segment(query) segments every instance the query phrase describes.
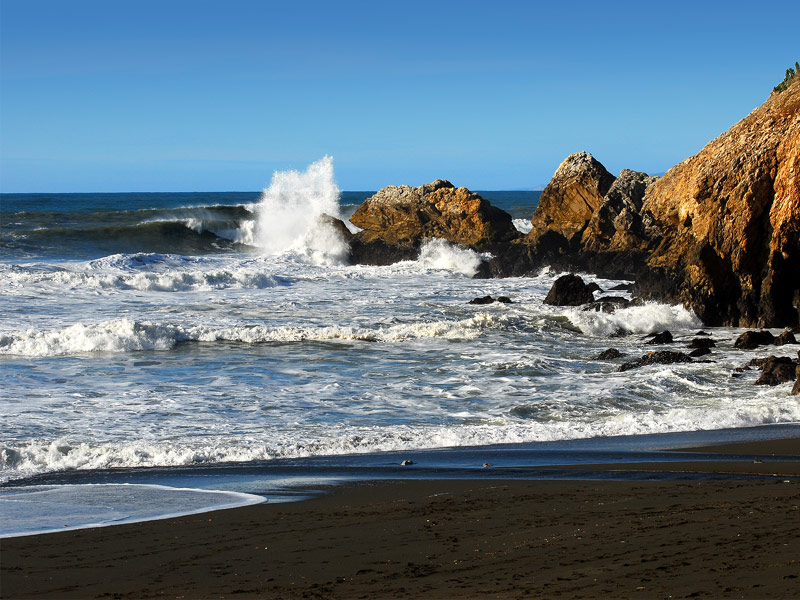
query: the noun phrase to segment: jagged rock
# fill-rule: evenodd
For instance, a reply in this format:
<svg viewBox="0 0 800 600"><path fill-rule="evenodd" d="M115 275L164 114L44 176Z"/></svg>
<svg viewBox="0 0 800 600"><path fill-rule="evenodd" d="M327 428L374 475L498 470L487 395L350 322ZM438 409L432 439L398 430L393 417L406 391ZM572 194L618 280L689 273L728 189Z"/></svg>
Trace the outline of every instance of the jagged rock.
<svg viewBox="0 0 800 600"><path fill-rule="evenodd" d="M619 367L618 371L623 372L631 369L653 364L662 364L685 363L692 362L692 359L687 355L681 352L669 351L662 350L660 351L653 351L649 352L641 358L635 361L625 363Z"/></svg>
<svg viewBox="0 0 800 600"><path fill-rule="evenodd" d="M668 330L663 330L665 331L655 334L646 344L653 345L668 344L673 342L673 338L671 334Z"/></svg>
<svg viewBox="0 0 800 600"><path fill-rule="evenodd" d="M800 179L800 77L784 91L773 94L764 104L709 144L696 155L675 166L647 189L641 210L652 215L661 233L661 241L648 258L648 270L637 279L637 293L662 300L683 302L707 324L746 327L794 326L800 319Z"/></svg>
<svg viewBox="0 0 800 600"><path fill-rule="evenodd" d="M695 338L689 343L689 348L697 348L695 349L717 347L714 341L708 338Z"/></svg>
<svg viewBox="0 0 800 600"><path fill-rule="evenodd" d="M688 355L689 357L694 358L707 355L713 352L707 347L702 347L692 350Z"/></svg>
<svg viewBox="0 0 800 600"><path fill-rule="evenodd" d="M526 238L527 243L540 247L543 242L553 244L552 240L547 240L546 235L558 234L566 243L567 247L579 241L583 231L612 185L615 179L599 162L585 151L568 156L557 169L552 179L543 191L536 210L532 218L532 229Z"/></svg>
<svg viewBox="0 0 800 600"><path fill-rule="evenodd" d="M779 346L789 344L797 344L797 340L791 330L787 329L774 339L773 344Z"/></svg>
<svg viewBox="0 0 800 600"><path fill-rule="evenodd" d="M768 331L746 331L737 338L734 344L735 348L746 349L753 349L762 345L772 345L775 337Z"/></svg>
<svg viewBox="0 0 800 600"><path fill-rule="evenodd" d="M545 304L557 306L577 306L588 303L593 301L593 293L589 291L588 287L579 276L573 274L569 274L560 277L555 281L544 301Z"/></svg>
<svg viewBox="0 0 800 600"><path fill-rule="evenodd" d="M618 358L623 356L621 352L614 348L610 348L598 354L595 358L595 360L610 360Z"/></svg>
<svg viewBox="0 0 800 600"><path fill-rule="evenodd" d="M457 188L446 180L438 180L432 183L416 187L406 185L385 187L363 202L350 219L350 223L364 230L353 236L364 245L380 242L390 247L417 249L426 238L438 238L477 249L488 249L500 244L506 244L523 236L515 228L510 215L464 187Z"/></svg>
<svg viewBox="0 0 800 600"><path fill-rule="evenodd" d="M591 217L582 235L581 244L584 251L603 252L617 250L646 249L659 233L651 216L642 214L642 204L646 189L656 181L658 177L650 176L645 173L624 169L616 179Z"/></svg>

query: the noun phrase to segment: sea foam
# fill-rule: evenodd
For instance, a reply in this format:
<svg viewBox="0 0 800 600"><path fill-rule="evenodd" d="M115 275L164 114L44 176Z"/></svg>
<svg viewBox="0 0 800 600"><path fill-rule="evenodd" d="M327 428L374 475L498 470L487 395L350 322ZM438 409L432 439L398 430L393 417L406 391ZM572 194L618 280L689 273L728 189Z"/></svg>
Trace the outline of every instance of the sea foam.
<svg viewBox="0 0 800 600"><path fill-rule="evenodd" d="M288 251L293 251L308 258L313 264L342 264L348 255L347 243L330 225L320 220L323 215L339 218L339 189L335 182L332 157L326 157L310 165L304 172L294 171L274 172L269 188L264 190L257 208L258 220L253 232L252 244L271 254L278 254Z"/></svg>

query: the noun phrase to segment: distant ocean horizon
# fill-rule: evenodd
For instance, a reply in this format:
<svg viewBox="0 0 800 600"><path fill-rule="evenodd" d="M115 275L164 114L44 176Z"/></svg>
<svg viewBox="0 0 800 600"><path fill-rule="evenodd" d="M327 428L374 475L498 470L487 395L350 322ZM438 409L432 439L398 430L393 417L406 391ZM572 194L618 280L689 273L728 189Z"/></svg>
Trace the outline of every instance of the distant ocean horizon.
<svg viewBox="0 0 800 600"><path fill-rule="evenodd" d="M703 324L686 308L650 302L609 313L545 305L543 299L558 274L545 269L534 276L492 280L472 279L484 256L440 240L428 240L417 259L381 268L348 264L345 242L317 224L323 212L346 220L371 192L339 192L330 162L320 161L303 173L279 173L265 192L2 194L0 198L0 396L5 420L0 440L0 482L17 486L57 474L66 478L107 473L142 473L141 469L203 469L213 466L267 464L279 460L577 440L742 428L800 421L799 404L779 388L747 385L756 372L731 377L733 370L751 358L732 346L736 329L710 329L717 344L713 363L649 367L620 373L616 361L595 359L609 345L634 358L648 351L647 335L668 328L679 343L688 342ZM539 191L483 191L480 195L511 214L521 232L529 228ZM469 299L486 295L511 297L512 304L470 305ZM582 275L597 282L605 295L627 295L611 289L621 282Z"/></svg>

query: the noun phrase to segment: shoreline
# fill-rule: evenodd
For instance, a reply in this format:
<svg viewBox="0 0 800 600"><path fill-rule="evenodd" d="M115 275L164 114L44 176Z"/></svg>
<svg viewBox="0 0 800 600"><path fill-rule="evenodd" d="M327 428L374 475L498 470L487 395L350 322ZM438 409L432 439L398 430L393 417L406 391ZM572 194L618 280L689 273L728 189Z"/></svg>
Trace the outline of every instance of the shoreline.
<svg viewBox="0 0 800 600"><path fill-rule="evenodd" d="M763 463L738 461L740 469L780 465L792 479L713 479L713 473L726 471L729 462L697 461L689 454L686 462L649 463L647 469L676 471L703 466L711 478L682 481L479 479L424 479L365 481L341 484L301 502L261 504L163 520L2 539L0 569L3 598L82 598L109 595L121 598L183 597L291 598L424 597L429 598L524 597L537 596L598 597L709 596L718 597L789 597L795 592L800 572L800 437L686 450L763 456ZM617 465L591 465L598 472ZM769 462L771 455L779 455L785 460Z"/></svg>

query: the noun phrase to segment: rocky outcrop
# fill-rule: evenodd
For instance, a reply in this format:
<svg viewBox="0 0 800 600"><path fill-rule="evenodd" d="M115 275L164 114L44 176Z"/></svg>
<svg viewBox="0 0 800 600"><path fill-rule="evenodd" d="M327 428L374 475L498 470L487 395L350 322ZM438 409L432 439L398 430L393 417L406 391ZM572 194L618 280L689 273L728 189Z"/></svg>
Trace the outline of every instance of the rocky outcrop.
<svg viewBox="0 0 800 600"><path fill-rule="evenodd" d="M625 250L645 250L660 234L650 212L641 212L645 191L659 178L644 173L625 169L618 176L587 223L581 237L581 246L584 251L595 252L603 252Z"/></svg>
<svg viewBox="0 0 800 600"><path fill-rule="evenodd" d="M651 214L661 234L658 246L649 253L647 271L637 280L637 292L644 296L685 303L707 324L747 327L768 327L797 324L800 319L800 140L800 78L785 91L774 94L761 106L694 156L674 167L647 189L641 210Z"/></svg>
<svg viewBox="0 0 800 600"><path fill-rule="evenodd" d="M606 170L604 166L586 152L571 154L561 163L550 182L542 192L537 208L532 218L532 229L525 241L532 246L551 245L558 243L553 238L555 234L564 240L568 248L574 248L591 218L600 206L604 197L614 183L615 177Z"/></svg>
<svg viewBox="0 0 800 600"><path fill-rule="evenodd" d="M490 249L522 237L514 226L510 215L464 187L458 188L446 180L438 180L432 183L417 187L406 186L386 186L364 202L350 218L350 222L363 230L354 236L357 244L364 245L376 244L413 254L426 238L439 238L479 250Z"/></svg>
<svg viewBox="0 0 800 600"><path fill-rule="evenodd" d="M619 367L618 371L623 372L631 369L649 365L660 364L691 363L692 359L682 352L678 352L661 350L662 351L653 351L649 352L638 360L624 363Z"/></svg>

